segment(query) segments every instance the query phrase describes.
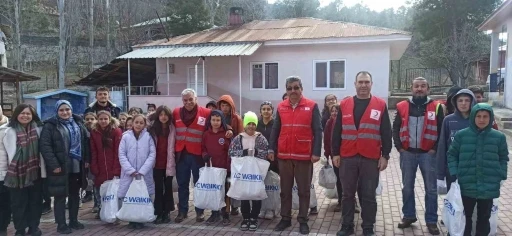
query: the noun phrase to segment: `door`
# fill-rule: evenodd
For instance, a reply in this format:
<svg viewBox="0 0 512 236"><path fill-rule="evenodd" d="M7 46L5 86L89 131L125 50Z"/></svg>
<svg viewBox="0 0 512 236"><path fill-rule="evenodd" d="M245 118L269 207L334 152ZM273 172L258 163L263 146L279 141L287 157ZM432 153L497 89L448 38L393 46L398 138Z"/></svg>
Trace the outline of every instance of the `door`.
<svg viewBox="0 0 512 236"><path fill-rule="evenodd" d="M204 86L203 79L203 67L198 65L198 71L197 69L198 74L197 81L197 90L196 92L198 97L199 96L206 96L206 87ZM195 66L194 68L193 66L188 68L188 78L187 87L196 90L195 84Z"/></svg>

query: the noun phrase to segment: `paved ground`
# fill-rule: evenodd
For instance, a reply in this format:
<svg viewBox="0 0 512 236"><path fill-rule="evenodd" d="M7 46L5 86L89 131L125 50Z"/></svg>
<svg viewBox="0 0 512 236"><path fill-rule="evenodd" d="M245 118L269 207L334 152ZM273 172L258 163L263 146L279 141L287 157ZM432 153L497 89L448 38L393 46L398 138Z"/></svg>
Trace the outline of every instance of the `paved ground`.
<svg viewBox="0 0 512 236"><path fill-rule="evenodd" d="M399 168L398 153L394 150L388 167L381 175L381 180L384 187L382 196L377 197L378 205L376 232L380 235L430 235L425 227L424 214L424 190L421 175L418 170L415 189L416 195L417 213L419 221L410 229L402 230L396 227L401 218L402 197L401 192L401 172ZM82 206L79 215L80 221L86 225L86 230L74 231L73 235L164 235L239 235L245 234L238 230L238 226L241 221L241 216L232 217L232 224L224 228L221 224L217 226L207 226L203 223L195 223L195 214L191 211L188 219L180 224L173 223L165 225L159 225L147 224L147 228L140 230L132 230L127 228L127 223L122 223L118 225L109 225L95 219L91 211L91 202ZM325 198L322 188L317 188L316 192L319 206L319 215L310 217L311 235L334 235L339 230L341 214L332 212L337 201ZM499 208L498 235L512 235L512 181L506 181L502 188ZM259 230L254 233L244 233L248 235L268 235L277 233L272 231L280 218L272 220L261 220ZM45 235L57 235L52 213L42 217L41 229ZM294 220L292 230L283 232L280 235L298 235L298 223ZM361 218L356 221L358 225L356 235L363 235L360 228ZM438 214L441 215L443 196L438 199L439 205ZM508 138L509 150L512 150L512 139ZM446 235L446 229L440 224L442 235ZM13 235L12 223L9 228L9 235ZM171 214L172 219L176 218L177 211ZM317 174L320 166L318 163L315 168ZM509 170L509 179L512 174ZM191 209L193 209L191 201Z"/></svg>

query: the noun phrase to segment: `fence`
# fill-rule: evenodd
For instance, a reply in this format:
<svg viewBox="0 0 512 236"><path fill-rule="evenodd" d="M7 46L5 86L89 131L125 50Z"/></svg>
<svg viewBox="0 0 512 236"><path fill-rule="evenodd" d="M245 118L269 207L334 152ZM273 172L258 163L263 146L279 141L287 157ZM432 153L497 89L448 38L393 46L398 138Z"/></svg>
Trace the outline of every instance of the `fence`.
<svg viewBox="0 0 512 236"><path fill-rule="evenodd" d="M421 77L425 78L428 82L431 88L431 93L440 93L445 92L446 89L452 86L452 83L446 70L442 68L406 68L402 67L400 61L392 61L390 68L390 89L392 93L396 93L409 92L414 78Z"/></svg>

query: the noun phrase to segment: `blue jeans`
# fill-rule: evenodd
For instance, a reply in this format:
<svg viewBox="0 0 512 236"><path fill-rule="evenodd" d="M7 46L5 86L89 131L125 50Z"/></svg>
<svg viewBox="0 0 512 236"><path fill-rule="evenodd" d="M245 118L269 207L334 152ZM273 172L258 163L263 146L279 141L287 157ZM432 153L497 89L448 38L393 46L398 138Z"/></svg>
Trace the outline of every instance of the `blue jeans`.
<svg viewBox="0 0 512 236"><path fill-rule="evenodd" d="M438 206L437 203L437 190L436 161L435 156L427 153L413 153L407 151L400 153L400 166L402 173L402 177L403 187L402 191L403 199L403 204L402 211L405 219L416 219L415 198L414 188L417 169L419 167L423 177L425 189L425 202L426 206L425 217L426 223L437 223L438 218L437 211Z"/></svg>
<svg viewBox="0 0 512 236"><path fill-rule="evenodd" d="M176 166L176 171L177 171L176 175L178 186L178 193L179 203L178 205L180 213L188 213L189 198L190 190L189 192L191 173L192 173L193 180L194 184L198 181L199 177L199 169L200 167L196 160L196 156L192 154L183 152ZM196 213L203 213L204 209L195 208Z"/></svg>

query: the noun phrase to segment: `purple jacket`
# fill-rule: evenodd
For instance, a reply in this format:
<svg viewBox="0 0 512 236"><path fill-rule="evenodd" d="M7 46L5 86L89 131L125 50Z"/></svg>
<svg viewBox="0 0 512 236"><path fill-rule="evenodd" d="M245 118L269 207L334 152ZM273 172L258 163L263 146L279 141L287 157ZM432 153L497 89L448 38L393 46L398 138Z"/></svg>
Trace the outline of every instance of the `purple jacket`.
<svg viewBox="0 0 512 236"><path fill-rule="evenodd" d="M136 171L142 174L148 189L149 194L151 195L155 194L155 187L153 177L153 169L156 159L156 150L154 142L149 133L144 129L139 136L139 139L137 140L132 130L127 131L123 134L119 148L119 159L121 167L121 171L120 184L118 192L118 198L126 197L125 196L133 179L130 175Z"/></svg>

